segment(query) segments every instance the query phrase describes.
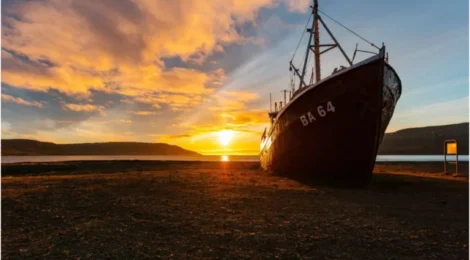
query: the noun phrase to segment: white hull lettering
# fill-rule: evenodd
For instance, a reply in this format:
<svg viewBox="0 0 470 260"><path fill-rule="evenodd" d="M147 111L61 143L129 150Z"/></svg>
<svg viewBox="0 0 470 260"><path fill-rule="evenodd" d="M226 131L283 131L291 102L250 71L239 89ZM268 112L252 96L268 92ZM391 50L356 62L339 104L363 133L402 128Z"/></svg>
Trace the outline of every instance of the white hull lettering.
<svg viewBox="0 0 470 260"><path fill-rule="evenodd" d="M316 108L317 115L320 117L326 117L328 114L333 113L335 112L335 108L332 102L330 101L328 101L326 105L326 111L323 105L318 105ZM308 111L307 113L300 116L300 120L302 123L302 124L304 127L316 121L316 118L312 112Z"/></svg>
<svg viewBox="0 0 470 260"><path fill-rule="evenodd" d="M310 112L307 113L309 120L309 122L312 123L312 122L317 120L316 119Z"/></svg>

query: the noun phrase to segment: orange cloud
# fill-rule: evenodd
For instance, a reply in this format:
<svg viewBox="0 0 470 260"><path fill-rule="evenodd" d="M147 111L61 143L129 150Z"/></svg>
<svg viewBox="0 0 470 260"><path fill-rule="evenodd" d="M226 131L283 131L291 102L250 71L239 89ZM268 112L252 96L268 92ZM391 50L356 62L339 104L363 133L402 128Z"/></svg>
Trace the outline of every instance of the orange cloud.
<svg viewBox="0 0 470 260"><path fill-rule="evenodd" d="M119 120L107 120L101 121L98 123L107 124L120 124L129 125L133 123L133 121L131 120L121 119L117 119Z"/></svg>
<svg viewBox="0 0 470 260"><path fill-rule="evenodd" d="M37 90L44 90L54 88L70 94L87 94L90 88L126 94L151 91L165 91L179 93L206 93L211 79L210 73L182 68L165 69L161 58L179 56L186 62L196 55L203 59L215 51L222 51L224 45L236 43L242 44L246 39L234 29L240 24L253 22L260 8L277 6L277 0L237 0L189 1L143 0L114 2L110 0L100 1L60 1L50 0L39 2L22 2L11 6L3 20L6 25L2 27L2 48L29 58L29 62L22 61L6 51L2 51L3 61L17 66L7 66L2 73L3 82L19 87ZM40 66L40 60L49 60L54 66ZM219 68L213 74L223 76ZM181 6L190 7L190 12L185 8ZM216 79L215 84L221 84Z"/></svg>
<svg viewBox="0 0 470 260"><path fill-rule="evenodd" d="M66 103L62 104L63 108L64 108L71 111L82 112L98 112L103 113L104 108L103 106L99 106L88 104L64 104Z"/></svg>
<svg viewBox="0 0 470 260"><path fill-rule="evenodd" d="M235 128L239 128L244 126L263 125L264 125L270 122L269 121L266 111L253 111L245 112L237 111L239 112L222 113L218 115L226 120L223 120L229 125Z"/></svg>
<svg viewBox="0 0 470 260"><path fill-rule="evenodd" d="M202 96L192 96L176 94L161 93L151 96L142 96L135 99L141 102L152 104L152 107L159 108L161 104L166 104L170 106L172 110L177 111L187 111L194 107L198 106L202 102L203 98Z"/></svg>
<svg viewBox="0 0 470 260"><path fill-rule="evenodd" d="M44 104L39 102L33 101L27 101L23 99L18 97L14 97L10 95L5 94L1 94L2 99L3 101L10 102L27 106L31 106L38 107L40 108L44 106Z"/></svg>
<svg viewBox="0 0 470 260"><path fill-rule="evenodd" d="M255 100L259 98L259 95L256 93L248 91L224 91L220 93L223 99L232 98L239 99L237 100L242 100L245 102L250 102Z"/></svg>
<svg viewBox="0 0 470 260"><path fill-rule="evenodd" d="M104 88L103 81L99 78L85 71L81 71L70 67L55 67L49 68L36 62L29 63L18 58L2 49L2 82L15 86L40 91L46 91L50 88L58 89L66 93L78 94L82 95L87 93L90 88L100 89ZM45 49L44 54L49 53Z"/></svg>
<svg viewBox="0 0 470 260"><path fill-rule="evenodd" d="M217 86L221 86L224 82L226 80L226 76L224 70L221 68L219 68L213 72L210 76L211 81L212 85Z"/></svg>
<svg viewBox="0 0 470 260"><path fill-rule="evenodd" d="M256 100L260 97L257 93L246 91L222 91L216 94L213 98L214 100L213 105L209 107L210 110L215 111L235 111L245 109L247 104Z"/></svg>
<svg viewBox="0 0 470 260"><path fill-rule="evenodd" d="M133 114L143 116L155 115L157 113L154 111L136 111L134 112L133 113Z"/></svg>

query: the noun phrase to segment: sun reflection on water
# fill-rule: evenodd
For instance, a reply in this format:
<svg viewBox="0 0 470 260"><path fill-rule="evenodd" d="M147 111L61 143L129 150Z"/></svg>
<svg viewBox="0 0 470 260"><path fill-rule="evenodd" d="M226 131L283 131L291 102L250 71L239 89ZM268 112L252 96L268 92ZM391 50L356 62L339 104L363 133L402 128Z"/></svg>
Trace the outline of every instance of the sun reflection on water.
<svg viewBox="0 0 470 260"><path fill-rule="evenodd" d="M226 155L222 155L221 157L221 161L224 162L225 162L229 161L229 157Z"/></svg>

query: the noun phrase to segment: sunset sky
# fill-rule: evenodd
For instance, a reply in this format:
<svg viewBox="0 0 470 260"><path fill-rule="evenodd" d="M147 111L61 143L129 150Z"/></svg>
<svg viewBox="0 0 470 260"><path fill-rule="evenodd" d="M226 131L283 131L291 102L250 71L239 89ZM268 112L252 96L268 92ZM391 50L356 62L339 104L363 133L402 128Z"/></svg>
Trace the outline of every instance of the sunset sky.
<svg viewBox="0 0 470 260"><path fill-rule="evenodd" d="M117 141L166 142L206 154L258 154L261 131L268 125L269 92L277 102L282 97L281 90L287 88L289 83L288 64L307 20L309 0L105 0L97 1L79 0L2 0L2 138L25 138L62 143ZM402 79L403 92L387 132L409 127L468 122L469 53L468 0L439 1L435 0L392 1L362 0L320 0L320 9L353 29L375 43L385 42L392 64ZM357 38L325 17L323 18L351 57L357 41L362 49L370 49ZM334 67L346 64L336 49L330 56L322 56L322 76L331 74ZM326 33L321 31L322 42L330 43ZM305 49L302 45L298 55L303 56ZM358 59L368 58L363 53Z"/></svg>

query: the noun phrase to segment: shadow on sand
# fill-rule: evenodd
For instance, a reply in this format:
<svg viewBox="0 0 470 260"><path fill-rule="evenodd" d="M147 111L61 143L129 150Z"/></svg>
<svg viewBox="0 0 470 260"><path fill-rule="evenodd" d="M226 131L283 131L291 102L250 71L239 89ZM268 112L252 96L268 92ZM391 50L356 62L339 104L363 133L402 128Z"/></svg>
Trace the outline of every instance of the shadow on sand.
<svg viewBox="0 0 470 260"><path fill-rule="evenodd" d="M467 187L469 182L456 181L451 179L439 178L430 178L424 175L420 176L410 175L405 173L401 174L384 172L375 172L367 179L361 179L343 178L336 176L319 175L313 176L309 176L302 174L270 173L276 176L289 179L311 187L319 187L343 189L360 189L375 190L383 192L395 192L404 189L411 189L419 187L419 190L434 190L442 188L449 185L453 187L458 186Z"/></svg>

